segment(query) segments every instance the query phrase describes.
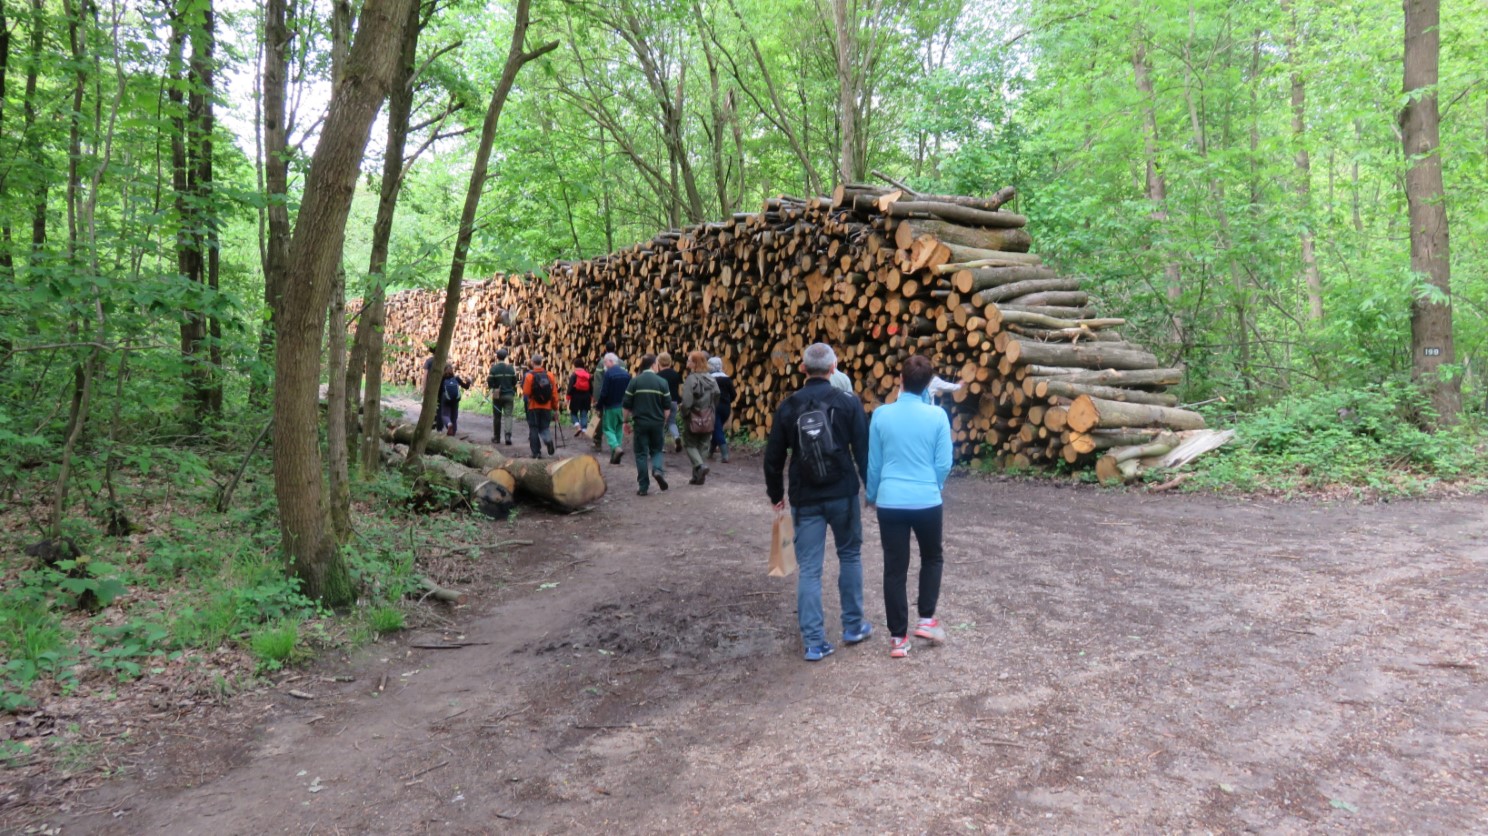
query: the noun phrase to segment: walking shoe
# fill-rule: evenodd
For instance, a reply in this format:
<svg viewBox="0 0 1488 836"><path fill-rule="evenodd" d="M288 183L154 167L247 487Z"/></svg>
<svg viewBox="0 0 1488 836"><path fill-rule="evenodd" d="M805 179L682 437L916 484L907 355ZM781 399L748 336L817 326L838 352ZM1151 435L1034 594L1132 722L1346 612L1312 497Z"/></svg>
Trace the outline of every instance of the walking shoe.
<svg viewBox="0 0 1488 836"><path fill-rule="evenodd" d="M551 440L546 440L546 448L547 452L550 456L554 454L555 448L554 442Z"/></svg>
<svg viewBox="0 0 1488 836"><path fill-rule="evenodd" d="M835 648L829 643L824 642L820 645L808 646L805 650L804 657L806 661L819 661L834 652Z"/></svg>
<svg viewBox="0 0 1488 836"><path fill-rule="evenodd" d="M680 437L674 439L674 452L681 453L683 446L682 441Z"/></svg>
<svg viewBox="0 0 1488 836"><path fill-rule="evenodd" d="M611 451L610 462L613 465L617 465L620 463L623 456L623 451L619 449L615 449Z"/></svg>
<svg viewBox="0 0 1488 836"><path fill-rule="evenodd" d="M843 640L845 644L851 645L859 643L869 638L873 633L873 626L864 620L856 631L844 631L843 636Z"/></svg>
<svg viewBox="0 0 1488 836"><path fill-rule="evenodd" d="M660 490L664 492L668 490L669 486L661 470L653 470L652 475Z"/></svg>
<svg viewBox="0 0 1488 836"><path fill-rule="evenodd" d="M710 467L706 464L701 464L696 470L696 483L699 485L703 485L707 476L710 471Z"/></svg>
<svg viewBox="0 0 1488 836"><path fill-rule="evenodd" d="M906 657L910 649L910 643L908 637L891 637L891 647L890 654L891 658L902 658Z"/></svg>
<svg viewBox="0 0 1488 836"><path fill-rule="evenodd" d="M938 619L933 618L920 618L913 632L914 636L926 639L936 643L945 642L945 631L939 624Z"/></svg>
<svg viewBox="0 0 1488 836"><path fill-rule="evenodd" d="M708 454L708 460L711 461L715 460L717 452L717 448L711 448Z"/></svg>
<svg viewBox="0 0 1488 836"><path fill-rule="evenodd" d="M692 473L688 484L695 485L701 484L699 474L700 466L693 466Z"/></svg>
<svg viewBox="0 0 1488 836"><path fill-rule="evenodd" d="M726 450L721 457L721 463L729 463L729 455Z"/></svg>
<svg viewBox="0 0 1488 836"><path fill-rule="evenodd" d="M648 496L648 488L640 488L637 492L637 496Z"/></svg>
<svg viewBox="0 0 1488 836"><path fill-rule="evenodd" d="M499 444L502 438L498 435L493 436L492 444Z"/></svg>
<svg viewBox="0 0 1488 836"><path fill-rule="evenodd" d="M510 446L514 443L511 435L506 435L505 442L506 446Z"/></svg>

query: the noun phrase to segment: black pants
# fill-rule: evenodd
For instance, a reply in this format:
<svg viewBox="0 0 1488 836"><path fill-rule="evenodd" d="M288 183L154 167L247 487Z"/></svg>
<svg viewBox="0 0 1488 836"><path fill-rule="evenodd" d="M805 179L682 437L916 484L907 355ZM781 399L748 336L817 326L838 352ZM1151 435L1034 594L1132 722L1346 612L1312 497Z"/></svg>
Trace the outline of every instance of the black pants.
<svg viewBox="0 0 1488 836"><path fill-rule="evenodd" d="M919 617L929 618L934 616L940 590L943 565L942 535L943 505L929 508L908 510L903 509L878 508L877 513L884 556L884 593L887 623L890 634L895 637L905 637L908 633L907 577L910 560L910 534L912 530L918 543L921 562L917 605Z"/></svg>
<svg viewBox="0 0 1488 836"><path fill-rule="evenodd" d="M529 428L529 444L531 453L534 458L541 456L541 447L543 443L552 444L551 428L553 416L552 410L546 409L533 409L529 408L526 414Z"/></svg>

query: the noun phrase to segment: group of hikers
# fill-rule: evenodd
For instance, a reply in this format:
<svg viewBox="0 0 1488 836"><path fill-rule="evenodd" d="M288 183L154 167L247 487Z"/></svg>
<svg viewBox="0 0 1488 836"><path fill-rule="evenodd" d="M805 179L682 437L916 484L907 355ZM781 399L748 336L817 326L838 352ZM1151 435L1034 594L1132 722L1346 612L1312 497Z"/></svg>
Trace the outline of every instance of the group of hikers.
<svg viewBox="0 0 1488 836"><path fill-rule="evenodd" d="M941 492L952 465L951 427L946 411L933 403L935 393L960 388L937 377L927 357L914 354L902 364L899 397L873 411L871 423L830 345L815 342L804 350L801 365L806 384L778 404L763 455L766 493L776 513L791 513L798 567L797 610L806 661L818 661L836 651L825 632L821 584L827 531L831 530L838 560L843 644L865 642L875 630L864 614L861 555L863 506L876 513L884 558L884 599L891 658L907 657L911 636L940 644L946 636L936 614L943 568ZM643 354L632 375L610 342L595 369L574 368L563 390L575 437L590 435L596 452L608 445L611 465L623 461L625 421L631 421L639 495L649 495L652 480L661 491L669 489L663 454L669 437L676 451L686 451L692 470L691 485L703 485L716 453L730 460L726 428L736 390L720 359L695 350L686 355L684 376L668 352ZM493 405L493 443L511 445L516 396L523 398L532 456L554 455L554 421L560 407L559 385L540 354L533 355L526 369L519 371L502 347L486 378ZM444 370L436 429L456 432L460 390L471 386L451 362ZM920 556L916 621L911 630L907 592L911 534L918 544Z"/></svg>
<svg viewBox="0 0 1488 836"><path fill-rule="evenodd" d="M722 462L729 462L729 442L725 431L736 391L732 379L724 372L722 360L697 350L686 355L686 375L676 369L673 357L667 352L643 354L633 376L610 343L593 371L580 367L572 369L562 390L541 354L532 354L526 368L520 371L512 362L508 348L499 349L485 379L493 407L493 443L512 445L517 395L522 397L531 456L555 455L555 422L565 401L574 437L591 436L595 450L602 452L607 443L612 465L623 460L625 426L628 418L635 451L639 495L648 495L652 479L661 491L668 490L663 453L669 438L676 452L685 451L691 465L691 484L704 485L712 461L721 452ZM456 434L462 390L472 387L472 379L461 376L454 361L445 364L439 391L439 410L433 427L450 435ZM424 362L426 374L432 367L433 357Z"/></svg>

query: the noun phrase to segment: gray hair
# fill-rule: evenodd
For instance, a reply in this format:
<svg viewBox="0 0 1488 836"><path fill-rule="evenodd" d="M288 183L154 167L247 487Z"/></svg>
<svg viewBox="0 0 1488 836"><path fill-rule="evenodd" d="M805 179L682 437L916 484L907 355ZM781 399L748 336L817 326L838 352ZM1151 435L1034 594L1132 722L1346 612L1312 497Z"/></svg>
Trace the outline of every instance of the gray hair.
<svg viewBox="0 0 1488 836"><path fill-rule="evenodd" d="M837 360L835 352L828 344L818 342L808 346L803 353L803 364L808 375L819 376L829 374Z"/></svg>
<svg viewBox="0 0 1488 836"><path fill-rule="evenodd" d="M710 357L708 360L708 368L710 372L723 372L723 360L719 357Z"/></svg>
<svg viewBox="0 0 1488 836"><path fill-rule="evenodd" d="M607 367L618 364L619 360L618 355L612 352L604 353L602 360L603 365Z"/></svg>
<svg viewBox="0 0 1488 836"><path fill-rule="evenodd" d="M534 366L540 366L543 364L545 357L539 353L532 356L531 361Z"/></svg>

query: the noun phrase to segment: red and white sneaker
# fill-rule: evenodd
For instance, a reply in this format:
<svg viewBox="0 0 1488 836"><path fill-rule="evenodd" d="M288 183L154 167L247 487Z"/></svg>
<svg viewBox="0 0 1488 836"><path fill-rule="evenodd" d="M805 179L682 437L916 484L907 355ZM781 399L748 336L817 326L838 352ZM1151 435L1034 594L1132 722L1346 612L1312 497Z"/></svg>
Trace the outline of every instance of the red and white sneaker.
<svg viewBox="0 0 1488 836"><path fill-rule="evenodd" d="M926 639L936 643L945 642L945 631L940 625L937 619L932 617L928 619L920 618L913 632L914 637Z"/></svg>
<svg viewBox="0 0 1488 836"><path fill-rule="evenodd" d="M907 656L911 646L908 637L891 637L891 649L889 654L891 658L903 658Z"/></svg>

